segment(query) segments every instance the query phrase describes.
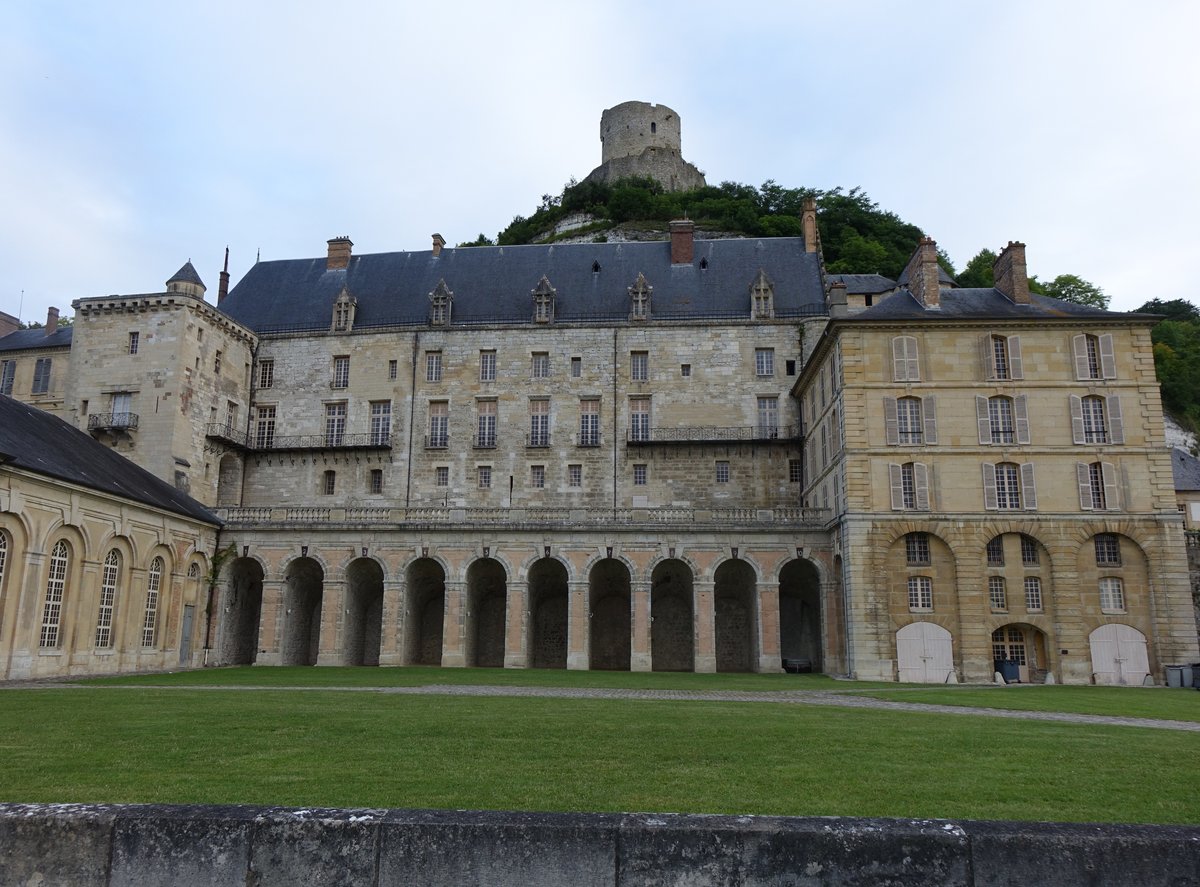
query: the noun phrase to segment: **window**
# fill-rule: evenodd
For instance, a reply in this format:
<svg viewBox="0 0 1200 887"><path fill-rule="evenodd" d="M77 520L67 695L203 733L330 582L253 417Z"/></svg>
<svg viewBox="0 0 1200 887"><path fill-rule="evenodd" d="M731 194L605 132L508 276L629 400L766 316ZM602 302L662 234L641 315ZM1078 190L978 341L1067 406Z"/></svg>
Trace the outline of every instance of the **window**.
<svg viewBox="0 0 1200 887"><path fill-rule="evenodd" d="M59 634L62 610L69 564L69 550L64 540L60 540L54 545L50 558L42 623L39 644L40 648L53 648L59 646Z"/></svg>
<svg viewBox="0 0 1200 887"><path fill-rule="evenodd" d="M728 461L721 460L716 462L716 468L715 479L716 483L728 483L730 479L730 467Z"/></svg>
<svg viewBox="0 0 1200 887"><path fill-rule="evenodd" d="M128 335L128 353L134 355L138 353L140 335L138 331L131 331Z"/></svg>
<svg viewBox="0 0 1200 887"><path fill-rule="evenodd" d="M398 373L398 364L397 360L388 360L388 380L396 380Z"/></svg>
<svg viewBox="0 0 1200 887"><path fill-rule="evenodd" d="M273 387L274 363L274 359L265 359L260 361L259 365L258 380L258 387L262 389L268 389Z"/></svg>
<svg viewBox="0 0 1200 887"><path fill-rule="evenodd" d="M1077 444L1102 444L1107 443L1124 444L1122 411L1119 397L1115 396L1102 397L1098 396L1090 396L1080 397L1073 395L1069 397L1073 441Z"/></svg>
<svg viewBox="0 0 1200 887"><path fill-rule="evenodd" d="M690 378L692 374L692 365L686 363L680 365L680 373L682 378Z"/></svg>
<svg viewBox="0 0 1200 887"><path fill-rule="evenodd" d="M428 351L426 354L426 382L438 382L442 381L442 351Z"/></svg>
<svg viewBox="0 0 1200 887"><path fill-rule="evenodd" d="M1032 612L1041 611L1043 607L1042 598L1041 580L1037 577L1026 577L1024 580L1025 604L1027 610Z"/></svg>
<svg viewBox="0 0 1200 887"><path fill-rule="evenodd" d="M546 276L543 276L532 294L534 301L534 321L538 323L550 323L554 317L554 303L556 292Z"/></svg>
<svg viewBox="0 0 1200 887"><path fill-rule="evenodd" d="M340 297L335 304L334 311L334 330L339 331L349 331L351 322L351 303L348 298Z"/></svg>
<svg viewBox="0 0 1200 887"><path fill-rule="evenodd" d="M1001 463L995 467L995 478L997 497L997 507L1002 510L1020 508L1020 489L1017 465L1010 463Z"/></svg>
<svg viewBox="0 0 1200 887"><path fill-rule="evenodd" d="M496 377L496 353L494 350L480 351L480 381L494 381Z"/></svg>
<svg viewBox="0 0 1200 887"><path fill-rule="evenodd" d="M220 375L221 371L222 359L223 354L221 350L216 350L214 357L214 374Z"/></svg>
<svg viewBox="0 0 1200 887"><path fill-rule="evenodd" d="M1100 603L1102 612L1109 613L1124 613L1126 608L1122 580L1114 577L1104 577L1099 580Z"/></svg>
<svg viewBox="0 0 1200 887"><path fill-rule="evenodd" d="M1103 400L1097 396L1082 397L1081 408L1084 432L1084 443L1107 443L1106 425Z"/></svg>
<svg viewBox="0 0 1200 887"><path fill-rule="evenodd" d="M1111 379L1116 377L1114 344L1111 334L1097 335L1075 335L1072 340L1076 377L1081 380L1096 379Z"/></svg>
<svg viewBox="0 0 1200 887"><path fill-rule="evenodd" d="M429 434L427 446L431 448L446 448L448 444L448 403L444 401L434 401L429 404Z"/></svg>
<svg viewBox="0 0 1200 887"><path fill-rule="evenodd" d="M991 336L991 357L992 371L991 378L1001 380L1010 379L1006 340L1001 336Z"/></svg>
<svg viewBox="0 0 1200 887"><path fill-rule="evenodd" d="M260 449L270 449L274 446L276 417L276 406L257 406L255 430L255 448Z"/></svg>
<svg viewBox="0 0 1200 887"><path fill-rule="evenodd" d="M476 448L495 448L496 441L497 401L493 400L479 400L477 404L477 431L475 444Z"/></svg>
<svg viewBox="0 0 1200 887"><path fill-rule="evenodd" d="M637 486L642 486L647 484L647 464L633 464L633 483Z"/></svg>
<svg viewBox="0 0 1200 887"><path fill-rule="evenodd" d="M238 419L239 405L235 402L231 401L227 401L226 408L225 427L230 430L235 429L238 425ZM120 407L127 411L130 407L130 394L114 394L112 404L114 412Z"/></svg>
<svg viewBox="0 0 1200 887"><path fill-rule="evenodd" d="M1031 537L1026 535L1020 535L1020 541L1022 564L1027 567L1038 565L1040 560L1037 541Z"/></svg>
<svg viewBox="0 0 1200 887"><path fill-rule="evenodd" d="M568 487L581 487L582 483L582 464L569 464L567 468Z"/></svg>
<svg viewBox="0 0 1200 887"><path fill-rule="evenodd" d="M545 465L532 465L530 468L530 487L536 489L543 489L545 486Z"/></svg>
<svg viewBox="0 0 1200 887"><path fill-rule="evenodd" d="M988 566L1004 566L1003 536L995 536L986 545L986 561Z"/></svg>
<svg viewBox="0 0 1200 887"><path fill-rule="evenodd" d="M323 472L322 479L321 491L323 495L334 495L336 488L336 472L332 470L327 470Z"/></svg>
<svg viewBox="0 0 1200 887"><path fill-rule="evenodd" d="M582 374L582 361L580 357L572 357L570 361L570 373L573 378L580 378Z"/></svg>
<svg viewBox="0 0 1200 887"><path fill-rule="evenodd" d="M1110 567L1121 566L1122 562L1118 537L1113 534L1099 534L1094 537L1095 560L1098 567Z"/></svg>
<svg viewBox="0 0 1200 887"><path fill-rule="evenodd" d="M1037 504L1034 476L1034 468L1032 463L1005 463L991 464L983 464L984 507L988 510L1015 510L1023 508L1027 510L1036 510Z"/></svg>
<svg viewBox="0 0 1200 887"><path fill-rule="evenodd" d="M773 284L761 268L755 280L751 285L751 310L753 319L769 319L773 317Z"/></svg>
<svg viewBox="0 0 1200 887"><path fill-rule="evenodd" d="M383 491L383 473L382 469L371 469L369 477L369 492L373 494L381 494Z"/></svg>
<svg viewBox="0 0 1200 887"><path fill-rule="evenodd" d="M1020 630L1014 626L998 629L992 633L993 659L997 661L1005 660L1014 662L1018 665L1027 665L1025 639Z"/></svg>
<svg viewBox="0 0 1200 887"><path fill-rule="evenodd" d="M894 376L894 381L920 381L917 338L909 336L899 336L892 339L892 352Z"/></svg>
<svg viewBox="0 0 1200 887"><path fill-rule="evenodd" d="M936 443L936 420L934 412L934 398L903 397L903 398L884 398L885 438L888 445L919 445L923 443Z"/></svg>
<svg viewBox="0 0 1200 887"><path fill-rule="evenodd" d="M479 489L486 489L491 487L492 470L490 466L477 466L477 481Z"/></svg>
<svg viewBox="0 0 1200 887"><path fill-rule="evenodd" d="M932 581L930 577L922 576L912 576L907 579L908 597L908 603L910 611L932 611Z"/></svg>
<svg viewBox="0 0 1200 887"><path fill-rule="evenodd" d="M631 352L630 374L632 381L648 381L648 352L642 351Z"/></svg>
<svg viewBox="0 0 1200 887"><path fill-rule="evenodd" d="M545 379L550 377L550 358L548 352L533 352L531 362L531 377L535 379Z"/></svg>
<svg viewBox="0 0 1200 887"><path fill-rule="evenodd" d="M164 560L160 557L155 557L151 563L148 573L148 579L147 594L142 631L142 646L146 648L154 647L156 643L157 631L157 613L159 597L164 567Z"/></svg>
<svg viewBox="0 0 1200 887"><path fill-rule="evenodd" d="M778 416L778 397L757 397L757 414L758 438L775 439L779 437Z"/></svg>
<svg viewBox="0 0 1200 887"><path fill-rule="evenodd" d="M435 486L442 487L447 487L449 479L449 470L448 466L437 466L435 469Z"/></svg>
<svg viewBox="0 0 1200 887"><path fill-rule="evenodd" d="M631 398L630 403L630 439L634 441L650 441L650 398Z"/></svg>
<svg viewBox="0 0 1200 887"><path fill-rule="evenodd" d="M822 425L820 429L820 442L821 464L822 470L828 463L828 435L826 426Z"/></svg>
<svg viewBox="0 0 1200 887"><path fill-rule="evenodd" d="M1005 578L997 576L993 576L988 579L989 608L994 611L1006 611L1008 608L1007 604L1006 587Z"/></svg>
<svg viewBox="0 0 1200 887"><path fill-rule="evenodd" d="M920 532L906 534L905 539L906 565L911 566L922 566L931 564L931 558L928 534Z"/></svg>
<svg viewBox="0 0 1200 887"><path fill-rule="evenodd" d="M757 348L755 351L755 366L756 376L763 377L774 376L774 349L770 348Z"/></svg>
<svg viewBox="0 0 1200 887"><path fill-rule="evenodd" d="M346 402L325 404L325 446L330 447L338 447L343 444L346 422Z"/></svg>
<svg viewBox="0 0 1200 887"><path fill-rule="evenodd" d="M529 447L548 447L550 443L550 403L548 399L530 400L530 424Z"/></svg>
<svg viewBox="0 0 1200 887"><path fill-rule="evenodd" d="M333 374L331 387L338 389L348 388L349 382L350 360L349 356L335 356L333 359Z"/></svg>
<svg viewBox="0 0 1200 887"><path fill-rule="evenodd" d="M789 483L798 484L803 482L803 463L801 459L790 459L788 465L788 475Z"/></svg>
<svg viewBox="0 0 1200 887"><path fill-rule="evenodd" d="M429 297L431 304L429 318L430 324L434 326L444 326L448 324L451 317L453 294L446 285L444 280L440 280Z"/></svg>
<svg viewBox="0 0 1200 887"><path fill-rule="evenodd" d="M42 394L47 393L50 389L50 384L52 368L52 358L40 358L36 360L33 380L31 390L31 394Z"/></svg>
<svg viewBox="0 0 1200 887"><path fill-rule="evenodd" d="M891 493L892 510L929 510L929 500L928 467L922 463L889 464L889 481Z"/></svg>
<svg viewBox="0 0 1200 887"><path fill-rule="evenodd" d="M384 446L389 444L391 433L391 417L392 405L390 400L386 401L374 401L370 403L370 422L371 444L375 446Z"/></svg>
<svg viewBox="0 0 1200 887"><path fill-rule="evenodd" d="M987 378L994 380L1019 380L1023 378L1023 365L1020 340L1018 336L991 335L985 338L985 363L987 367Z"/></svg>
<svg viewBox="0 0 1200 887"><path fill-rule="evenodd" d="M795 376L796 372L796 360L790 359L785 361L785 368L787 376Z"/></svg>
<svg viewBox="0 0 1200 887"><path fill-rule="evenodd" d="M0 363L0 394L11 395L15 375L16 361L12 360L5 360Z"/></svg>
<svg viewBox="0 0 1200 887"><path fill-rule="evenodd" d="M594 447L600 445L600 401L595 399L580 400L580 421L578 446Z"/></svg>
<svg viewBox="0 0 1200 887"><path fill-rule="evenodd" d="M95 647L103 649L110 648L113 644L113 636L112 632L115 601L119 581L120 563L120 555L116 549L111 549L103 563L96 630L94 643Z"/></svg>
<svg viewBox="0 0 1200 887"><path fill-rule="evenodd" d="M1094 462L1089 464L1077 463L1077 477L1081 510L1118 510L1120 506L1116 467L1112 463L1102 462Z"/></svg>
<svg viewBox="0 0 1200 887"><path fill-rule="evenodd" d="M1012 403L1011 398L999 396L988 398L988 414L990 426L991 442L995 444L1012 444L1015 439L1015 429L1013 420Z"/></svg>

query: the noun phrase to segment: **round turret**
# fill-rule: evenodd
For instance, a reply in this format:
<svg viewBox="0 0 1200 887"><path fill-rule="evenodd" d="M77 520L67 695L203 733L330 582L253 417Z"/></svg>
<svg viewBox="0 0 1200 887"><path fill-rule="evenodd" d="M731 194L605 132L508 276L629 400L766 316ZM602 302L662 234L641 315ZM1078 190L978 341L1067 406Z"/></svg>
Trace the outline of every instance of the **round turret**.
<svg viewBox="0 0 1200 887"><path fill-rule="evenodd" d="M629 101L603 111L601 122L602 162L624 157L638 156L651 147L679 154L681 150L681 130L679 117L670 107L635 101Z"/></svg>

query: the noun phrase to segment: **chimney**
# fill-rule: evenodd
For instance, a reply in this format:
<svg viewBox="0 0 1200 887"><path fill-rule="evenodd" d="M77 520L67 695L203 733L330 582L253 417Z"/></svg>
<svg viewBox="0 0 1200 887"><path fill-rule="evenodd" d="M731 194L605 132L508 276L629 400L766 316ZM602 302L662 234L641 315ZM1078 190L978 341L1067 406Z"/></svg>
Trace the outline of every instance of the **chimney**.
<svg viewBox="0 0 1200 887"><path fill-rule="evenodd" d="M830 317L845 317L849 313L846 283L840 280L832 282L829 286L827 294L827 307Z"/></svg>
<svg viewBox="0 0 1200 887"><path fill-rule="evenodd" d="M56 331L60 313L58 308L54 307L49 307L47 311L47 317L45 325L45 336L51 335Z"/></svg>
<svg viewBox="0 0 1200 887"><path fill-rule="evenodd" d="M802 211L801 215L802 229L806 253L817 253L818 241L816 211L816 197L809 196L804 198L802 202Z"/></svg>
<svg viewBox="0 0 1200 887"><path fill-rule="evenodd" d="M351 257L353 244L348 236L341 236L328 240L328 249L327 270L335 270L347 268Z"/></svg>
<svg viewBox="0 0 1200 887"><path fill-rule="evenodd" d="M691 264L694 256L694 223L690 220L685 219L670 221L671 251L671 261L672 265L681 264Z"/></svg>
<svg viewBox="0 0 1200 887"><path fill-rule="evenodd" d="M217 305L219 306L228 294L229 282L228 262L229 260L229 249L227 246L225 252L224 266L219 276L219 285L217 299Z"/></svg>
<svg viewBox="0 0 1200 887"><path fill-rule="evenodd" d="M1025 243L1010 241L997 258L993 264L994 286L1016 304L1030 304L1030 294L1025 253Z"/></svg>
<svg viewBox="0 0 1200 887"><path fill-rule="evenodd" d="M907 278L907 287L920 304L927 309L940 309L940 284L936 242L926 235L921 240L906 268L904 274Z"/></svg>
<svg viewBox="0 0 1200 887"><path fill-rule="evenodd" d="M432 236L432 256L436 258L439 256L442 249L446 244L446 242L440 233L434 233Z"/></svg>

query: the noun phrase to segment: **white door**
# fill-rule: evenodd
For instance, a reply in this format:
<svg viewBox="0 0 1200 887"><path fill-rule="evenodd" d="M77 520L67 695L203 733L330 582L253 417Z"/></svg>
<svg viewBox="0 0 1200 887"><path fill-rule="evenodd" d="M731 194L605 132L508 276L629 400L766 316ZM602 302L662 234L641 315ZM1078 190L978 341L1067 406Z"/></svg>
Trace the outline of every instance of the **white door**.
<svg viewBox="0 0 1200 887"><path fill-rule="evenodd" d="M896 636L899 677L900 682L945 683L953 669L952 637L949 631L931 622L915 622L899 629Z"/></svg>
<svg viewBox="0 0 1200 887"><path fill-rule="evenodd" d="M1094 680L1096 684L1107 684L1140 686L1149 674L1147 649L1145 636L1139 631L1128 625L1113 623L1099 627L1089 635Z"/></svg>

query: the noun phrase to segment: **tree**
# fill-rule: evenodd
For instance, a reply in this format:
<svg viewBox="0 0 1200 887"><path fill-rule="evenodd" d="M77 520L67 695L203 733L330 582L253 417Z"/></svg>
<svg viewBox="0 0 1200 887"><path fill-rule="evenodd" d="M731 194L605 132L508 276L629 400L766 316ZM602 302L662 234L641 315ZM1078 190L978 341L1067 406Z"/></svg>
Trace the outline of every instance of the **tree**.
<svg viewBox="0 0 1200 887"><path fill-rule="evenodd" d="M494 246L494 241L481 232L475 240L457 244L458 248L481 246Z"/></svg>
<svg viewBox="0 0 1200 887"><path fill-rule="evenodd" d="M1200 308L1183 299L1178 299L1163 301L1156 298L1147 302L1137 309L1137 312L1162 315L1168 320L1200 323Z"/></svg>
<svg viewBox="0 0 1200 887"><path fill-rule="evenodd" d="M1045 295L1061 300L1089 306L1101 309L1107 309L1110 299L1101 288L1073 274L1062 274L1044 285Z"/></svg>
<svg viewBox="0 0 1200 887"><path fill-rule="evenodd" d="M957 276L957 280L960 286L970 288L980 288L994 286L993 266L997 256L993 251L984 248L971 259Z"/></svg>

